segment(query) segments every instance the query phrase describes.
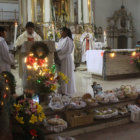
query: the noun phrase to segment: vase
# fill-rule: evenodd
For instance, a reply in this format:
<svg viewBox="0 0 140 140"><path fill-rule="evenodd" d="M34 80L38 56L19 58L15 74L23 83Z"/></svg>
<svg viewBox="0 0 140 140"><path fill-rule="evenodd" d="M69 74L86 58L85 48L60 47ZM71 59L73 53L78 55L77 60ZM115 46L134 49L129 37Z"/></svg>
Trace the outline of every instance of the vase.
<svg viewBox="0 0 140 140"><path fill-rule="evenodd" d="M41 93L39 95L39 103L43 104L41 103L46 104L48 105L49 101L49 97L48 94L44 93L45 94Z"/></svg>

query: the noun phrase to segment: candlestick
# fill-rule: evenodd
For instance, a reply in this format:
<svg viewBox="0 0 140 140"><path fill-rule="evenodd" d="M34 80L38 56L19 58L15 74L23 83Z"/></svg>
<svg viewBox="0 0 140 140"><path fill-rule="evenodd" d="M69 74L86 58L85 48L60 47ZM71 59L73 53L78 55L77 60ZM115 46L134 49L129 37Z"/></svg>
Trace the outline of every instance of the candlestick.
<svg viewBox="0 0 140 140"><path fill-rule="evenodd" d="M15 45L17 34L17 29L18 25L16 21L15 23L15 27L14 36L14 43Z"/></svg>

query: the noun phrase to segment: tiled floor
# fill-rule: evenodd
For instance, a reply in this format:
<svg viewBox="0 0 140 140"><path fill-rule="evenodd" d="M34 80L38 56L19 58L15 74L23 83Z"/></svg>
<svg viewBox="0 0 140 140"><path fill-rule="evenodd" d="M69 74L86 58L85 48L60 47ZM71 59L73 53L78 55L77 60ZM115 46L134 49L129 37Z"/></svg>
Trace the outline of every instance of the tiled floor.
<svg viewBox="0 0 140 140"><path fill-rule="evenodd" d="M99 131L86 134L84 134L76 137L75 136L76 140L140 140L140 124L138 123L135 123L131 124L123 125L116 127L114 127L102 130Z"/></svg>
<svg viewBox="0 0 140 140"><path fill-rule="evenodd" d="M93 82L94 81L95 81L100 84L103 88L103 90L106 90L120 87L122 85L133 85L137 87L138 88L140 88L140 80L139 78L131 79L121 80L105 81L97 79L92 78L92 75L86 71L81 71L77 70L79 71L75 72L75 77L76 83L77 93L76 91L75 96L81 96L86 93L90 93L93 94L93 92L91 86ZM12 71L15 76L17 83L17 94L20 95L22 94L21 79L19 79L18 72L18 70L13 70L15 71Z"/></svg>

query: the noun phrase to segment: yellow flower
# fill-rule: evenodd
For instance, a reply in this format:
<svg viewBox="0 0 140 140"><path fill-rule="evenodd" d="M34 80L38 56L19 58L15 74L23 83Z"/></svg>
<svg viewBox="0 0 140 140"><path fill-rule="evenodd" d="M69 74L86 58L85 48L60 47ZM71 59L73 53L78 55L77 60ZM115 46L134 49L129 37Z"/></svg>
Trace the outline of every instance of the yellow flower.
<svg viewBox="0 0 140 140"><path fill-rule="evenodd" d="M18 117L18 115L16 115L16 119L20 124L24 124L23 117Z"/></svg>
<svg viewBox="0 0 140 140"><path fill-rule="evenodd" d="M30 118L29 123L32 123L33 124L37 122L38 120L37 121L37 116L36 116L33 114L32 113L31 120Z"/></svg>
<svg viewBox="0 0 140 140"><path fill-rule="evenodd" d="M47 118L46 117L44 113L41 113L41 118L43 119Z"/></svg>
<svg viewBox="0 0 140 140"><path fill-rule="evenodd" d="M38 118L38 119L41 123L46 117L44 113L41 113Z"/></svg>
<svg viewBox="0 0 140 140"><path fill-rule="evenodd" d="M16 109L16 111L20 111L22 106L21 104L14 104L14 106Z"/></svg>
<svg viewBox="0 0 140 140"><path fill-rule="evenodd" d="M27 80L31 80L33 78L30 76L28 76Z"/></svg>
<svg viewBox="0 0 140 140"><path fill-rule="evenodd" d="M54 91L58 88L57 87L56 85L52 85L51 88L52 91Z"/></svg>
<svg viewBox="0 0 140 140"><path fill-rule="evenodd" d="M37 107L37 112L38 114L42 112L43 110L42 106L38 104Z"/></svg>

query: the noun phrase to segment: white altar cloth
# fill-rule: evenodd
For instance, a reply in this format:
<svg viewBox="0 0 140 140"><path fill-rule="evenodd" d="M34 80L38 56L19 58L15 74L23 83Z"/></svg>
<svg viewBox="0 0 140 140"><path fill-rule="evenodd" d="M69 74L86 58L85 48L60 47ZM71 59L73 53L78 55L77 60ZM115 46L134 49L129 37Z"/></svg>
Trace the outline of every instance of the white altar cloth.
<svg viewBox="0 0 140 140"><path fill-rule="evenodd" d="M97 75L101 75L102 77L103 67L103 56L104 50L89 50L88 52L87 50L86 58L87 64L87 68L88 72L90 72Z"/></svg>
<svg viewBox="0 0 140 140"><path fill-rule="evenodd" d="M103 66L104 60L103 55L105 52L105 50L90 50L86 52L86 57L87 67L87 71L92 73L96 75L103 76ZM132 52L136 50L134 49L111 49L111 52L121 52L125 51L124 52L128 51Z"/></svg>

